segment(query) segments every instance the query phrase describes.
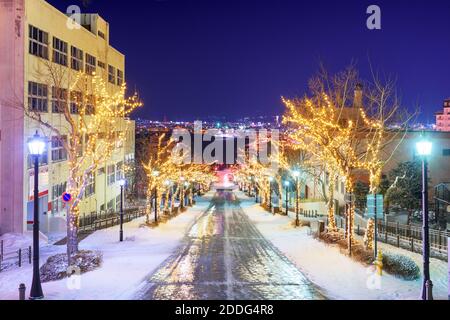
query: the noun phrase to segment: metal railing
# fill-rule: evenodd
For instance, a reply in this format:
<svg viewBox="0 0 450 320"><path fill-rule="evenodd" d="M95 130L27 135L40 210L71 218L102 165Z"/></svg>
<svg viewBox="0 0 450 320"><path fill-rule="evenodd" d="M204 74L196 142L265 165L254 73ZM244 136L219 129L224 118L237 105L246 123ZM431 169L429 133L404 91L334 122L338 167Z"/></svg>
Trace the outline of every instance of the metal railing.
<svg viewBox="0 0 450 320"><path fill-rule="evenodd" d="M21 248L14 250L8 252L4 250L4 240L0 240L0 272L15 266L20 267L25 263L32 264L32 248L33 247L29 246L25 248Z"/></svg>
<svg viewBox="0 0 450 320"><path fill-rule="evenodd" d="M419 226L401 224L397 222L387 222L380 220L377 223L377 237L379 241L418 253L422 253L422 228ZM447 256L449 231L444 231L433 229L429 229L430 255L437 258L448 258ZM339 229L345 230L346 224L345 218L341 216L336 216L336 224ZM355 234L364 235L366 226L355 222L354 227ZM328 224L328 217L327 219L327 226Z"/></svg>
<svg viewBox="0 0 450 320"><path fill-rule="evenodd" d="M79 217L78 224L80 232L86 232L98 230L107 228L120 224L120 213L110 213L100 212L99 214L95 213L88 214L84 214ZM146 212L145 208L139 207L140 208L128 209L124 210L123 218L123 222L129 222L137 218L144 216Z"/></svg>

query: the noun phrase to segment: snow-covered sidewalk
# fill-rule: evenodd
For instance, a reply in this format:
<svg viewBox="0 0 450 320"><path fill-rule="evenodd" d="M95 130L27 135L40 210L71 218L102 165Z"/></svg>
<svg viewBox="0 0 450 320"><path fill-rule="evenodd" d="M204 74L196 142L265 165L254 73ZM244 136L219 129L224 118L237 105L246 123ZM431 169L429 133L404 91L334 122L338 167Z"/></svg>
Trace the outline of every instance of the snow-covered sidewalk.
<svg viewBox="0 0 450 320"><path fill-rule="evenodd" d="M390 300L399 299L418 299L420 295L422 280L406 281L389 274L383 273L380 286L374 285L373 271L362 264L352 260L340 252L336 246L331 246L313 238L308 232L309 228L305 227L299 228L294 228L292 217L270 214L254 202L254 198L249 198L241 192L236 193L242 201L241 205L251 220L262 234L276 246L314 283L321 288L330 299L386 299ZM431 259L431 278L434 285L433 289L434 299L447 299L448 292L447 285L448 281L447 262L436 259ZM383 251L399 253L409 256L422 268L421 262L422 256L414 253L385 244L380 244Z"/></svg>
<svg viewBox="0 0 450 320"><path fill-rule="evenodd" d="M80 250L100 250L103 254L103 262L101 267L91 272L81 275L80 290L69 290L67 279L42 284L44 294L46 299L130 299L141 283L171 254L180 243L190 225L195 221L208 206L213 193L211 192L197 199L196 205L156 228L141 227L146 217L140 218L124 224L124 241L119 243L119 226L97 231L80 242ZM25 266L0 273L0 299L18 299L18 287L20 283L25 283L27 288L27 296L31 283L32 270L31 265L26 264ZM65 252L66 246L45 245L41 249L41 264L43 264L49 256Z"/></svg>

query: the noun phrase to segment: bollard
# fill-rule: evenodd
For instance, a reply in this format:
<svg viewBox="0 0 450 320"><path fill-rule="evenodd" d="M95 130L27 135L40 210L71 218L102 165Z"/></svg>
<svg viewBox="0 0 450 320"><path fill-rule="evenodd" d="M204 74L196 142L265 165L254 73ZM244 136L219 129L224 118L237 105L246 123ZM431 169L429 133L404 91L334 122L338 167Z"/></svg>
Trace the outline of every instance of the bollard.
<svg viewBox="0 0 450 320"><path fill-rule="evenodd" d="M432 289L433 285L431 280L427 280L425 284L426 288L426 300L433 300Z"/></svg>
<svg viewBox="0 0 450 320"><path fill-rule="evenodd" d="M22 265L22 249L19 249L18 252L18 260L19 258L18 266L21 267Z"/></svg>
<svg viewBox="0 0 450 320"><path fill-rule="evenodd" d="M19 300L25 300L25 294L26 288L25 284L21 283L19 286Z"/></svg>

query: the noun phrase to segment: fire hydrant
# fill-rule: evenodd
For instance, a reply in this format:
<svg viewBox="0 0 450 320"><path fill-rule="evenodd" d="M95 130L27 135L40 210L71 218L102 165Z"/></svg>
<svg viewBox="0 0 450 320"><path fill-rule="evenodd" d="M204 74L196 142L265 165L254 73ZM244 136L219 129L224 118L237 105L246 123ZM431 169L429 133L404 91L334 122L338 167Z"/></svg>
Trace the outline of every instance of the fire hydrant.
<svg viewBox="0 0 450 320"><path fill-rule="evenodd" d="M377 273L380 277L382 275L383 261L382 263L383 257L381 250L378 250L377 257L375 261L374 262L375 267L376 267Z"/></svg>

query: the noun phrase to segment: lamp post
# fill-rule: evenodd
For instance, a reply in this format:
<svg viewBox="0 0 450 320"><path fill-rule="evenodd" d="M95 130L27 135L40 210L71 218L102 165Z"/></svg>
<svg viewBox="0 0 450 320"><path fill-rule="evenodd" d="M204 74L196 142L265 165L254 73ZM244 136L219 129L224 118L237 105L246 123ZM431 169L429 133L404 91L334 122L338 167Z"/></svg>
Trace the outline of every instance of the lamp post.
<svg viewBox="0 0 450 320"><path fill-rule="evenodd" d="M33 158L34 166L34 207L33 230L33 271L32 284L30 294L30 299L33 300L41 299L44 297L43 293L40 279L39 262L39 183L38 179L39 173L39 158L43 153L45 149L46 143L43 138L39 136L38 132L36 130L36 134L31 138L27 142L29 154Z"/></svg>
<svg viewBox="0 0 450 320"><path fill-rule="evenodd" d="M422 234L423 242L423 280L422 291L421 296L422 300L433 300L432 291L433 284L430 278L429 263L430 248L429 241L429 227L428 222L429 218L428 205L428 157L431 153L432 143L423 138L418 142L416 144L416 149L417 153L422 159L422 206L423 226Z"/></svg>
<svg viewBox="0 0 450 320"><path fill-rule="evenodd" d="M258 180L256 177L254 180L254 185L255 199L255 203L259 202L258 201L258 197L259 191L257 187L257 184Z"/></svg>
<svg viewBox="0 0 450 320"><path fill-rule="evenodd" d="M295 182L296 184L295 188L296 206L296 226L299 226L299 182L299 177L300 173L298 170L294 170L293 173L292 173L295 178Z"/></svg>
<svg viewBox="0 0 450 320"><path fill-rule="evenodd" d="M189 206L189 199L190 195L188 192L186 195L186 191L187 191L191 190L189 188L189 182L186 181L184 184L183 190L185 194L184 199L184 202L185 206Z"/></svg>
<svg viewBox="0 0 450 320"><path fill-rule="evenodd" d="M273 178L271 175L269 178L268 176L269 186L269 208L271 212L272 210L272 184Z"/></svg>
<svg viewBox="0 0 450 320"><path fill-rule="evenodd" d="M122 243L123 240L123 211L124 193L124 187L126 183L126 180L122 179L118 181L120 182L119 183L121 192L120 212L120 227L119 238Z"/></svg>
<svg viewBox="0 0 450 320"><path fill-rule="evenodd" d="M155 223L157 223L157 190L157 185L155 182L154 199L154 215ZM153 175L156 179L159 175L159 171L155 170L152 171L152 177Z"/></svg>
<svg viewBox="0 0 450 320"><path fill-rule="evenodd" d="M184 183L185 179L182 175L180 178L181 183L180 194L180 209L183 209L184 207Z"/></svg>
<svg viewBox="0 0 450 320"><path fill-rule="evenodd" d="M285 187L285 207L286 205L285 213L286 217L288 214L288 206L289 204L288 199L288 195L289 181L285 181L284 183Z"/></svg>

